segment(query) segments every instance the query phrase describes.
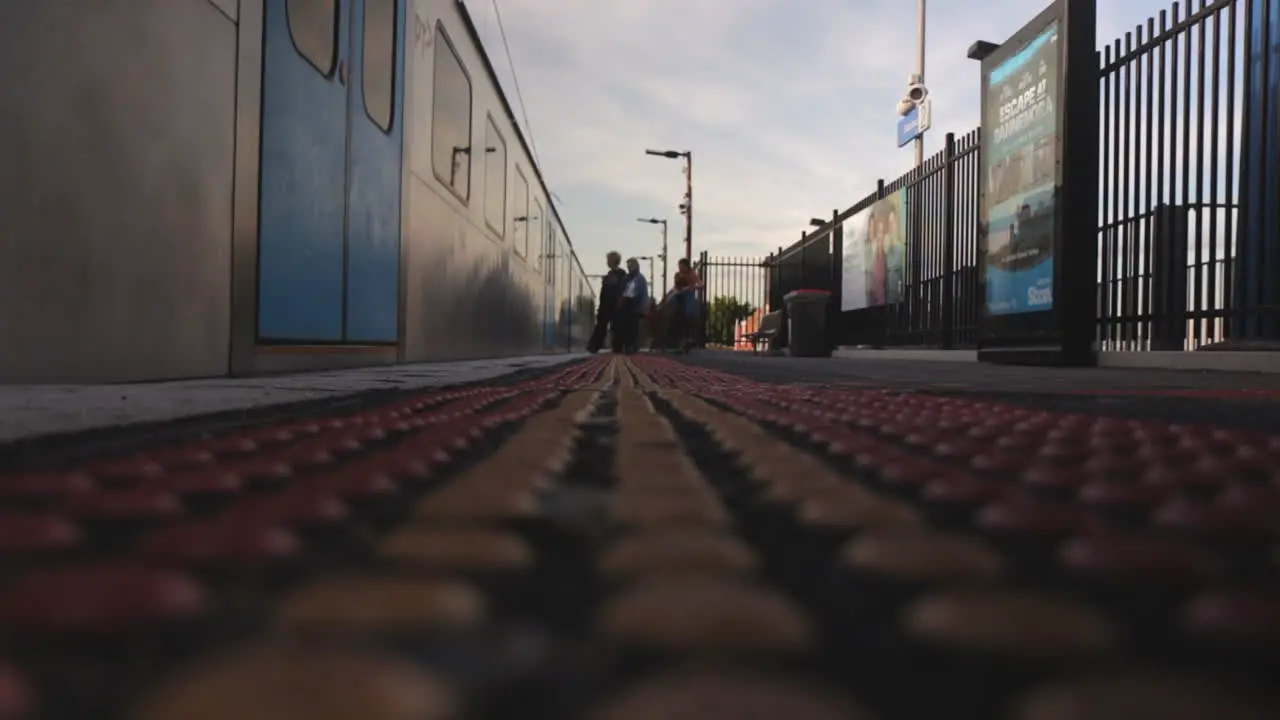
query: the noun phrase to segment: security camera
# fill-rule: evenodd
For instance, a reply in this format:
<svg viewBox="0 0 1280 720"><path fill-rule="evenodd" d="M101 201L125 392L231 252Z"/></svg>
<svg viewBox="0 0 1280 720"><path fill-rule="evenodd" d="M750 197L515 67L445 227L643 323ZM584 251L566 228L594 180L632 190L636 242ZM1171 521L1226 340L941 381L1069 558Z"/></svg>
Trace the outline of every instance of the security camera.
<svg viewBox="0 0 1280 720"><path fill-rule="evenodd" d="M908 86L906 98L913 103L918 105L926 99L928 95L928 89L921 83L916 82Z"/></svg>
<svg viewBox="0 0 1280 720"><path fill-rule="evenodd" d="M898 102L897 109L899 116L904 117L908 115L917 105L909 99L905 98Z"/></svg>

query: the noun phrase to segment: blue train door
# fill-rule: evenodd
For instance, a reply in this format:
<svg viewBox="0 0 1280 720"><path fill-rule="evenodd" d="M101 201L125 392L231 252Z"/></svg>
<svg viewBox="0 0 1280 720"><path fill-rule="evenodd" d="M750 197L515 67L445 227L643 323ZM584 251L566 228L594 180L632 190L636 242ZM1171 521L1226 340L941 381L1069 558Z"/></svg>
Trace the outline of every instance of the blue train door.
<svg viewBox="0 0 1280 720"><path fill-rule="evenodd" d="M265 22L260 213L258 338L261 342L352 343L393 343L398 339L403 82L403 62L399 39L405 0L267 0Z"/></svg>

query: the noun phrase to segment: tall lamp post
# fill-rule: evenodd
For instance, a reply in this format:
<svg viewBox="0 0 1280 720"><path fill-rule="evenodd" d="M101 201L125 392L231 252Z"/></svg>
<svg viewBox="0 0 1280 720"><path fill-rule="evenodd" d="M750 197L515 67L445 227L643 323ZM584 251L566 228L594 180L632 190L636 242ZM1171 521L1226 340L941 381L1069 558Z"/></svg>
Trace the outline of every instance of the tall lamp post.
<svg viewBox="0 0 1280 720"><path fill-rule="evenodd" d="M925 81L926 49L926 0L918 0L917 75L917 82L923 85ZM916 168L924 164L924 133L922 132L916 138L914 144Z"/></svg>
<svg viewBox="0 0 1280 720"><path fill-rule="evenodd" d="M651 278L654 273L654 263L655 259L654 256L636 256L635 260L642 261L648 261L650 268L650 272L649 277Z"/></svg>
<svg viewBox="0 0 1280 720"><path fill-rule="evenodd" d="M652 218L638 218L638 222L653 224L660 224L662 228L662 249L660 255L662 261L663 275L662 289L665 297L667 288L668 264L668 222L666 219Z"/></svg>
<svg viewBox="0 0 1280 720"><path fill-rule="evenodd" d="M680 210L685 217L685 258L692 264L692 217L693 213L692 204L692 151L654 150L646 150L646 155L658 156L670 159L678 159L683 158L685 162L686 188L685 198Z"/></svg>

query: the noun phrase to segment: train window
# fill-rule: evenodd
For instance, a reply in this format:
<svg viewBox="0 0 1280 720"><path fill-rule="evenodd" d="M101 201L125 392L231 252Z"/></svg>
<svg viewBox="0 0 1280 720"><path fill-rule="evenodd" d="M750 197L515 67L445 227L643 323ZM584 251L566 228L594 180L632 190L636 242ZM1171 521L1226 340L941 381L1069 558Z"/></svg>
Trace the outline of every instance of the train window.
<svg viewBox="0 0 1280 720"><path fill-rule="evenodd" d="M433 171L439 181L443 183L464 203L469 201L472 160L472 88L471 81L442 25L438 23L434 56L434 79L432 124L432 153Z"/></svg>
<svg viewBox="0 0 1280 720"><path fill-rule="evenodd" d="M527 258L528 254L529 225L538 221L530 217L528 183L518 165L515 170L515 181L513 185L514 213L515 219L513 226L513 244L515 251L519 256Z"/></svg>
<svg viewBox="0 0 1280 720"><path fill-rule="evenodd" d="M365 108L371 120L386 132L390 130L393 116L394 100L396 46L397 29L396 0L364 0L364 23L362 84Z"/></svg>
<svg viewBox="0 0 1280 720"><path fill-rule="evenodd" d="M504 236L507 199L507 156L505 142L492 117L489 115L486 126L484 155L485 181L485 216L487 224L500 236Z"/></svg>
<svg viewBox="0 0 1280 720"><path fill-rule="evenodd" d="M543 233L544 211L541 202L536 199L533 202L532 216L528 225L529 233L527 240L527 248L532 250L532 260L535 268L540 269L542 265L542 259L543 247L542 243Z"/></svg>
<svg viewBox="0 0 1280 720"><path fill-rule="evenodd" d="M291 36L298 53L326 77L332 74L336 61L339 0L287 0L287 17Z"/></svg>

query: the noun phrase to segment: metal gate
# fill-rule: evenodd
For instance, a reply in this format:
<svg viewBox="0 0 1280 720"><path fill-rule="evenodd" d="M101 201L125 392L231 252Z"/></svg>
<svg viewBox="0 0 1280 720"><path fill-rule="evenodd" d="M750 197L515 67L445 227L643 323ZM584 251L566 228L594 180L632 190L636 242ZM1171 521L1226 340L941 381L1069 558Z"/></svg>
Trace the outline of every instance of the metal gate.
<svg viewBox="0 0 1280 720"><path fill-rule="evenodd" d="M699 294L701 302L698 344L702 347L719 349L750 350L752 345L742 337L758 328L760 321L769 310L768 305L770 269L773 263L772 256L762 258L709 256L704 250L700 255L695 267L703 281L703 287Z"/></svg>

